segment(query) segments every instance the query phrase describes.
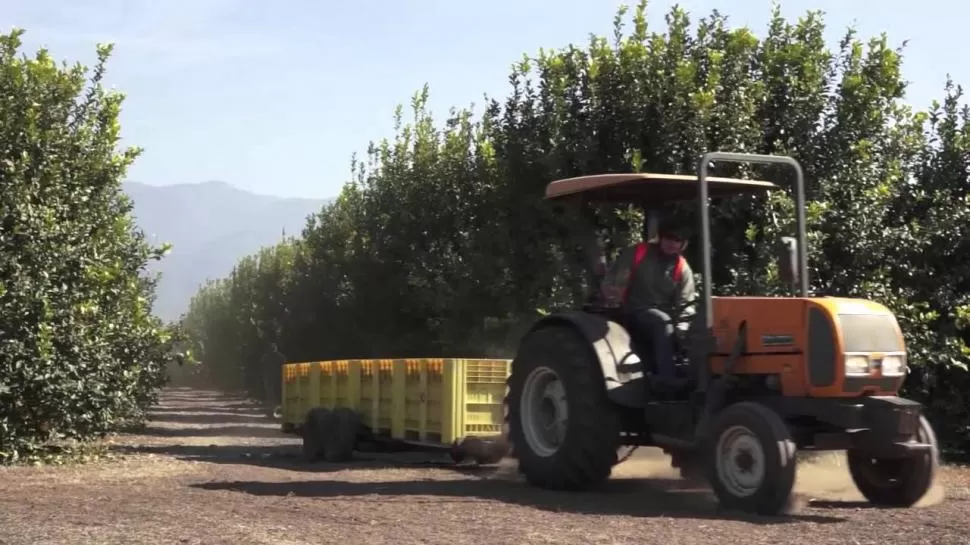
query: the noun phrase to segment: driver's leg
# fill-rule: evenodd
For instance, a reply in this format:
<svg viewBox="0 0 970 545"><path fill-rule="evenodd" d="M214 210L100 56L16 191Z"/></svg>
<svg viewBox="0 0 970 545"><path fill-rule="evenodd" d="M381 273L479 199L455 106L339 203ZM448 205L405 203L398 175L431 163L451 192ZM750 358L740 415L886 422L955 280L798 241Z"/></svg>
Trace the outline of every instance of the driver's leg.
<svg viewBox="0 0 970 545"><path fill-rule="evenodd" d="M639 320L645 329L645 333L649 334L654 354L655 374L661 383L669 383L673 381L675 364L674 360L673 341L674 328L669 315L661 310L653 308L641 310Z"/></svg>
<svg viewBox="0 0 970 545"><path fill-rule="evenodd" d="M667 314L657 308L639 308L630 310L627 318L629 332L637 350L642 351L649 346L650 354L637 354L644 360L650 360L651 369L644 368L645 373L649 372L662 381L666 377L673 377L673 347L672 343L673 327Z"/></svg>
<svg viewBox="0 0 970 545"><path fill-rule="evenodd" d="M653 373L656 364L653 360L655 359L655 354L652 348L654 344L652 330L653 326L652 324L653 318L648 315L647 309L631 309L626 312L624 318L624 323L632 341L632 349L639 357L643 363L643 369L644 374Z"/></svg>

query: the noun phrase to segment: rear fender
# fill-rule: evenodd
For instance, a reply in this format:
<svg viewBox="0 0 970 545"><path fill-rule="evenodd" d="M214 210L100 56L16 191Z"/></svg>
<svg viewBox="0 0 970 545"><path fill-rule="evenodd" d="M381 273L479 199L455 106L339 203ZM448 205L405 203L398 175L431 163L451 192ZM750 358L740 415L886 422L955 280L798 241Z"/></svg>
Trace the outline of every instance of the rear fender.
<svg viewBox="0 0 970 545"><path fill-rule="evenodd" d="M627 331L621 324L598 315L577 311L569 311L546 316L535 323L529 331L531 333L542 328L552 326L566 326L572 328L588 341L591 352L600 366L608 397L616 404L631 408L641 408L645 406L646 396L646 386L643 381L643 365L639 358L631 349L631 340Z"/></svg>

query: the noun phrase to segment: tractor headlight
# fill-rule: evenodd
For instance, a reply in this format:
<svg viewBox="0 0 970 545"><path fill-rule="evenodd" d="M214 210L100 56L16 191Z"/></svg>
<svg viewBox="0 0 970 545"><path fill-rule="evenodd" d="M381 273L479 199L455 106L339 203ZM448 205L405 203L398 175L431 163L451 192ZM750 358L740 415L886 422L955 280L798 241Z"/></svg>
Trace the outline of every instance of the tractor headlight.
<svg viewBox="0 0 970 545"><path fill-rule="evenodd" d="M845 358L845 374L848 376L868 376L870 373L870 361L868 356L862 355L847 355Z"/></svg>
<svg viewBox="0 0 970 545"><path fill-rule="evenodd" d="M906 373L906 363L905 356L901 355L888 355L883 357L881 364L882 375L891 377L902 376Z"/></svg>

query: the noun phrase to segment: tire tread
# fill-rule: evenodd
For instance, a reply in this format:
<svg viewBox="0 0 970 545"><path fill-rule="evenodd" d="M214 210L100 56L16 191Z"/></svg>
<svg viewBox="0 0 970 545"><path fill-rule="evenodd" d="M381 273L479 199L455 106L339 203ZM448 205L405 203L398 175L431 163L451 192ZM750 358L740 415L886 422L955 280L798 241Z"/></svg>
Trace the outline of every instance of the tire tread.
<svg viewBox="0 0 970 545"><path fill-rule="evenodd" d="M607 396L598 361L585 339L570 326L553 325L531 332L523 342L521 350L513 362L513 370L507 382L509 394L506 400L506 422L513 453L518 459L519 470L531 485L554 490L585 490L608 479L616 462L619 443L619 421L616 408ZM564 383L568 395L569 426L566 439L560 450L549 459L539 457L528 448L518 422L519 412L517 405L525 378L534 367L540 365L553 369ZM516 404L509 405L509 399L514 399Z"/></svg>

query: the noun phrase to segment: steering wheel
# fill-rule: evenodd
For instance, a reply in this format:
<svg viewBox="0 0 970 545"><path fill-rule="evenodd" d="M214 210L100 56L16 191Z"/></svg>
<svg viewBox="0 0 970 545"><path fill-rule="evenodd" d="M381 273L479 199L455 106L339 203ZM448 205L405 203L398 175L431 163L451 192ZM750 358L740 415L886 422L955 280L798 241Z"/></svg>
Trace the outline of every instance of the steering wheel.
<svg viewBox="0 0 970 545"><path fill-rule="evenodd" d="M675 325L682 323L689 323L695 319L696 313L692 315L685 317L682 316L683 312L689 308L698 306L696 297L694 300L676 306L672 314L671 323Z"/></svg>

